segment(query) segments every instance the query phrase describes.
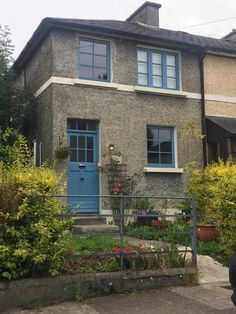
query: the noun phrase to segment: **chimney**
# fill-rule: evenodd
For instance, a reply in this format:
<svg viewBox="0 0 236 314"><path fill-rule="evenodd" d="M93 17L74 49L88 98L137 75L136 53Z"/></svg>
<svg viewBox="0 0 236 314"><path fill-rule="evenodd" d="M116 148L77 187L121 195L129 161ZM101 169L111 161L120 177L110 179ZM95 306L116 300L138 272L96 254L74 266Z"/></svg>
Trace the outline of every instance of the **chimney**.
<svg viewBox="0 0 236 314"><path fill-rule="evenodd" d="M225 35L222 39L232 41L236 41L236 29L232 29L232 30L229 34Z"/></svg>
<svg viewBox="0 0 236 314"><path fill-rule="evenodd" d="M159 10L161 6L160 4L152 2L147 1L142 5L131 15L125 20L127 21L137 23L142 23L151 26L159 28Z"/></svg>

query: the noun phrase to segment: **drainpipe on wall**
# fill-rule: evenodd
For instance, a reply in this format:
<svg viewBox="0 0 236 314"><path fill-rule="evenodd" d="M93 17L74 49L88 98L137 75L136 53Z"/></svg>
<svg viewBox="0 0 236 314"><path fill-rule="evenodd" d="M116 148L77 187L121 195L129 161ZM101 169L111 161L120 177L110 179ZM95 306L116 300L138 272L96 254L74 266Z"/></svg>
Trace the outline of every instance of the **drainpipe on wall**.
<svg viewBox="0 0 236 314"><path fill-rule="evenodd" d="M202 139L203 147L203 163L204 167L207 166L208 162L208 158L207 139L206 121L205 114L205 95L204 76L204 59L206 54L206 50L205 49L201 49L200 54L199 67L200 71L200 75L201 95L201 111L202 129L202 133L204 136L203 141Z"/></svg>

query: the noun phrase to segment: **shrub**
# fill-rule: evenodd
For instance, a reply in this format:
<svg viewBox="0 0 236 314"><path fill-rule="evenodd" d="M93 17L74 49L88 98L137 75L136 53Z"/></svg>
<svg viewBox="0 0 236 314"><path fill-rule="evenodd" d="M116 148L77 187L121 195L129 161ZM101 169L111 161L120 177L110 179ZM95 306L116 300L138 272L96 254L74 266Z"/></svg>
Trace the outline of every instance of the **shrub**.
<svg viewBox="0 0 236 314"><path fill-rule="evenodd" d="M234 160L229 160L226 162L221 161L217 164L212 164L208 166L203 170L196 170L191 174L187 189L189 193L196 195L198 216L199 219L206 222L212 220L217 222L217 228L219 232L220 240L225 253L229 256L233 254L236 250L236 172L236 164Z"/></svg>
<svg viewBox="0 0 236 314"><path fill-rule="evenodd" d="M62 263L65 252L65 240L64 236L69 225L69 221L60 219L58 215L62 214L65 208L59 200L47 196L60 193L59 179L54 170L46 166L37 169L30 161L26 166L25 161L29 158L27 146L24 138L21 136L19 148L16 160L9 166L0 161L0 278L13 279L42 274L49 274L56 275Z"/></svg>

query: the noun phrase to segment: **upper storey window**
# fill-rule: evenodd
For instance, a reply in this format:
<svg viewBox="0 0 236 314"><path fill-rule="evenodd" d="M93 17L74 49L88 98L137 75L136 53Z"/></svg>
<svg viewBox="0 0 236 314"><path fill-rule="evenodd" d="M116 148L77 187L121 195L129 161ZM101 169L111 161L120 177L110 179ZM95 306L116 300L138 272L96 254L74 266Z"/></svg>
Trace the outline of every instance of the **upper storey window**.
<svg viewBox="0 0 236 314"><path fill-rule="evenodd" d="M137 53L138 67L138 84L144 86L169 89L178 90L179 88L179 64L178 55L179 54L165 51L161 51L149 49L143 49L139 48Z"/></svg>
<svg viewBox="0 0 236 314"><path fill-rule="evenodd" d="M79 79L85 79L101 81L109 81L110 79L109 66L110 62L109 57L109 45L108 43L95 40L85 39L79 39Z"/></svg>

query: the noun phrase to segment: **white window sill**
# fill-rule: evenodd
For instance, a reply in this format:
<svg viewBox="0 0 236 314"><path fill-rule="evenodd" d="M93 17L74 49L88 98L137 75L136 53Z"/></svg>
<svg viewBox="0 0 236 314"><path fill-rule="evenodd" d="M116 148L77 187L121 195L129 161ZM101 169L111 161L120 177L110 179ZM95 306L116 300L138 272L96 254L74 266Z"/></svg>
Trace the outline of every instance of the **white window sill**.
<svg viewBox="0 0 236 314"><path fill-rule="evenodd" d="M149 167L144 167L144 172L151 173L179 173L179 174L183 173L183 168L165 168Z"/></svg>
<svg viewBox="0 0 236 314"><path fill-rule="evenodd" d="M187 98L187 93L182 91L174 90L164 89L148 87L140 86L135 86L134 89L137 92L142 93L159 94L166 96L174 96L178 97Z"/></svg>
<svg viewBox="0 0 236 314"><path fill-rule="evenodd" d="M74 84L77 85L82 85L105 88L117 89L117 84L111 83L112 82L107 82L92 80L86 80L78 79L74 79Z"/></svg>

